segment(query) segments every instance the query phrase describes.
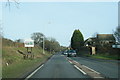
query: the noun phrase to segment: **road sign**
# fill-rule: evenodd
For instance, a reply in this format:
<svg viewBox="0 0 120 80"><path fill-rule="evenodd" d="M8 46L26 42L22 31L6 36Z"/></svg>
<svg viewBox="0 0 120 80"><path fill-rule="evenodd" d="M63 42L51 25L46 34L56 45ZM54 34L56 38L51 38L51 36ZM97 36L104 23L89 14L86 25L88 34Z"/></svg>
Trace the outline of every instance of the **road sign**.
<svg viewBox="0 0 120 80"><path fill-rule="evenodd" d="M27 47L34 47L34 40L30 39L26 39L24 42L24 46Z"/></svg>

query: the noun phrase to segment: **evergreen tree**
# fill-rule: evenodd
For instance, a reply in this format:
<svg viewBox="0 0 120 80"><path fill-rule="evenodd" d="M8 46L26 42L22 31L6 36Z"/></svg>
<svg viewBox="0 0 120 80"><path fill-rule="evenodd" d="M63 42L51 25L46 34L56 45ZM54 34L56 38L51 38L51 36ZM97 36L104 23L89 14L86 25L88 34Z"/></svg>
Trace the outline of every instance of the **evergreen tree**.
<svg viewBox="0 0 120 80"><path fill-rule="evenodd" d="M77 31L76 29L73 33L71 40L71 48L77 51L81 50L80 49L84 44L84 39L82 34L79 29Z"/></svg>

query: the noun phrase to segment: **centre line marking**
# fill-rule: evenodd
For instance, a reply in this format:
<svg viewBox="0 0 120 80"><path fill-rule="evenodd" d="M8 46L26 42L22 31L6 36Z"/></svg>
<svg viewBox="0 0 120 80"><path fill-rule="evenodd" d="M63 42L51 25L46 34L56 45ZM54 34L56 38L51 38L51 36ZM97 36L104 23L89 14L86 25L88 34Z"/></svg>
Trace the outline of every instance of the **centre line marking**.
<svg viewBox="0 0 120 80"><path fill-rule="evenodd" d="M78 67L75 65L73 66L76 68L80 71L85 75L88 74L86 73Z"/></svg>
<svg viewBox="0 0 120 80"><path fill-rule="evenodd" d="M100 73L84 65L81 65L85 67L98 74L100 74Z"/></svg>
<svg viewBox="0 0 120 80"><path fill-rule="evenodd" d="M105 78L103 77L93 77L96 78Z"/></svg>
<svg viewBox="0 0 120 80"><path fill-rule="evenodd" d="M74 62L78 63L78 62L74 60Z"/></svg>
<svg viewBox="0 0 120 80"><path fill-rule="evenodd" d="M72 62L70 61L68 62L72 64Z"/></svg>
<svg viewBox="0 0 120 80"><path fill-rule="evenodd" d="M44 66L44 64L43 64L33 72L27 77L26 78L25 80L26 80L36 73L38 70Z"/></svg>

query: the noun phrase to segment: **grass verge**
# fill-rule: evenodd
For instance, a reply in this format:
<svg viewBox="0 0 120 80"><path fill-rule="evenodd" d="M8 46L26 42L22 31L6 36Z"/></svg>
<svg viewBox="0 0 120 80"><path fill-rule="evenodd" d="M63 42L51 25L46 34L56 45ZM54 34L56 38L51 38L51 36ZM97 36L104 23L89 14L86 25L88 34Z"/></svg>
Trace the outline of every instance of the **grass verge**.
<svg viewBox="0 0 120 80"><path fill-rule="evenodd" d="M26 49L21 47L15 48L17 47L3 47L3 51L2 53L3 55L2 62L3 60L2 65L3 63L2 68L2 78L22 78L22 76L23 76L35 69L36 67L48 59L48 58L52 55L47 52L44 52L47 54L42 54L42 49L38 48L37 47L33 49L34 55L35 55L35 59L23 59L23 56L17 52L18 49L23 51L24 53L26 50ZM8 65L5 64L8 63Z"/></svg>
<svg viewBox="0 0 120 80"><path fill-rule="evenodd" d="M95 58L101 59L112 60L120 60L120 57L117 55L111 55L103 54L99 54L91 55L88 54L84 56Z"/></svg>

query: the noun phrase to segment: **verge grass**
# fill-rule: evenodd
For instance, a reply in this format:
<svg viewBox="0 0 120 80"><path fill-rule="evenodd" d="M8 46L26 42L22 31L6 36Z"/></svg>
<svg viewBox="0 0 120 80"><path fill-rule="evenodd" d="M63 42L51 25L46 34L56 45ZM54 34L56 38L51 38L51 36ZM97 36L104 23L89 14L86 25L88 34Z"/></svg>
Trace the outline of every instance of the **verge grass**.
<svg viewBox="0 0 120 80"><path fill-rule="evenodd" d="M112 60L120 60L120 56L116 55L101 54L99 53L100 54L90 55L88 54L84 56L95 58L101 59Z"/></svg>
<svg viewBox="0 0 120 80"><path fill-rule="evenodd" d="M43 62L49 58L47 57L49 57L52 55L47 52L46 51L44 55L42 52L42 49L37 47L33 48L33 51L35 58L31 60L32 59L23 59L23 56L16 51L18 50L22 50L20 51L26 52L26 49L23 47L3 47L2 52L2 77L5 78L20 78L26 74L30 72Z"/></svg>

